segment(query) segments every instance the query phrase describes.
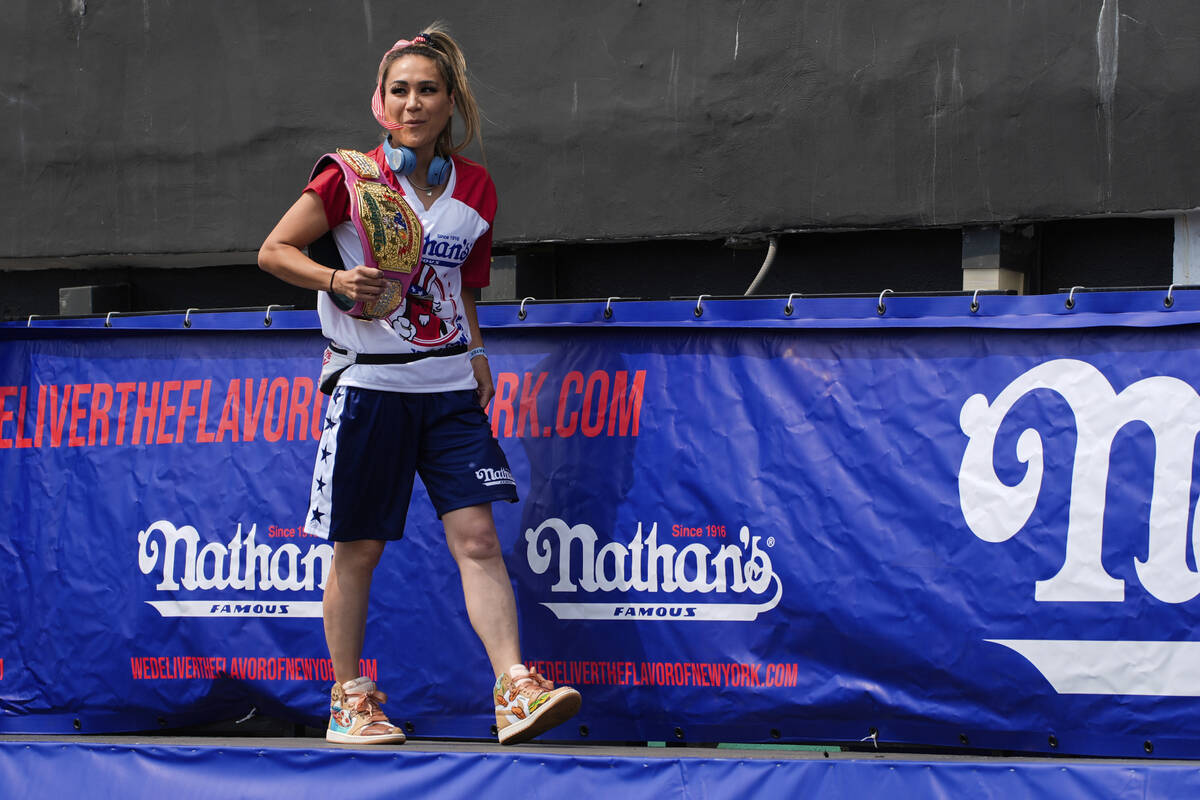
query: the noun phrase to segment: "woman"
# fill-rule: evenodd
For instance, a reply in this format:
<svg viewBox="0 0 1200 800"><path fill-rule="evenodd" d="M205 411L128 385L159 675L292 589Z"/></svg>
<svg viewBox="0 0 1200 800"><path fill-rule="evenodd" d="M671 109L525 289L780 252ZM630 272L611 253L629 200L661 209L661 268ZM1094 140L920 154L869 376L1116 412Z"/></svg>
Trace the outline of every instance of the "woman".
<svg viewBox="0 0 1200 800"><path fill-rule="evenodd" d="M460 571L468 615L497 676L493 694L500 742L526 741L575 714L581 701L575 689L554 686L521 664L515 602L491 512L492 501L517 501L515 482L483 411L495 391L474 304L473 289L487 285L496 196L486 169L457 155L478 134L479 116L459 45L436 24L410 41L399 40L381 61L372 100L372 111L387 133L383 144L368 153L342 150L322 158L304 192L271 232L259 252L259 267L290 283L319 291L318 308L324 334L330 339L321 389L333 394L315 468L306 531L334 541L334 557L323 600L325 632L335 675L327 740L344 743L399 743L405 736L379 708L387 697L359 671L371 578L387 541L402 537L414 476L419 472L444 526L447 543ZM304 254L331 237L344 268L324 266ZM457 113L466 130L460 142L452 141L452 122Z"/></svg>

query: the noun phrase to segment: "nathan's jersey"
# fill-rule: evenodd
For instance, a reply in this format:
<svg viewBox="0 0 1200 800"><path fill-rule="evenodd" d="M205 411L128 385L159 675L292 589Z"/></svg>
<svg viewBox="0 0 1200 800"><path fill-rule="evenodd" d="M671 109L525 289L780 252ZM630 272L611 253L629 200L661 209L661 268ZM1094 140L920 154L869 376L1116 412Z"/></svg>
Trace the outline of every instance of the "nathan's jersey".
<svg viewBox="0 0 1200 800"><path fill-rule="evenodd" d="M368 321L353 318L340 311L326 292L318 292L318 312L326 338L357 353L417 353L470 342L470 334L462 303L462 289L488 285L493 224L496 208L496 193L491 178L482 166L456 156L447 188L427 211L417 198L417 191L406 178L398 178L387 165L380 146L367 154L380 165L386 181L402 193L422 223L424 234L421 263L404 300L388 318ZM353 365L343 374L338 384L385 391L432 392L474 388L476 384L470 362L466 355L430 358L403 365ZM309 183L305 190L315 192L322 201L343 263L348 267L365 263L361 241L349 215L349 196L340 170L332 164Z"/></svg>

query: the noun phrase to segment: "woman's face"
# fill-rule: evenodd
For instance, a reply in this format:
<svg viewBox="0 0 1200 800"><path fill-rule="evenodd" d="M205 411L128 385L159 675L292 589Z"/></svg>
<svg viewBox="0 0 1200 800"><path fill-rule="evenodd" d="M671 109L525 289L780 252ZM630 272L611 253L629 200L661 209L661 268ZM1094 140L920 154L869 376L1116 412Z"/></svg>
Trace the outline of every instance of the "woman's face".
<svg viewBox="0 0 1200 800"><path fill-rule="evenodd" d="M454 102L435 62L430 58L419 55L401 56L389 66L383 82L385 116L404 127L390 133L393 144L406 146L419 153L425 149L431 153L437 139L448 123L452 113Z"/></svg>

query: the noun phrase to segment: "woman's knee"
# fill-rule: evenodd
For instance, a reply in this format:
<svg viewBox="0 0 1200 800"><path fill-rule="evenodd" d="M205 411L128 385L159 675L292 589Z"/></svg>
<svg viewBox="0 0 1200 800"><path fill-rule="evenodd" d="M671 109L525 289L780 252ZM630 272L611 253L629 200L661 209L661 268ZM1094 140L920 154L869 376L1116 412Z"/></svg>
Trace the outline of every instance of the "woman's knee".
<svg viewBox="0 0 1200 800"><path fill-rule="evenodd" d="M501 557L502 552L495 526L490 513L461 513L453 512L443 517L448 543L452 553L456 559L484 560Z"/></svg>
<svg viewBox="0 0 1200 800"><path fill-rule="evenodd" d="M360 540L345 542L336 542L334 546L334 556L333 561L334 569L359 574L371 574L378 564L383 552L386 542L377 540Z"/></svg>

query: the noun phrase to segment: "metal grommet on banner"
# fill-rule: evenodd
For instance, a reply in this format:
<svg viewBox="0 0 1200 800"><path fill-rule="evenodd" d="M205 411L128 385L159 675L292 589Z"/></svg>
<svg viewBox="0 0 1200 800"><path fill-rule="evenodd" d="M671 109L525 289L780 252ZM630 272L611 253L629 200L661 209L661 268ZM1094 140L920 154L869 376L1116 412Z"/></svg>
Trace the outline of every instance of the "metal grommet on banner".
<svg viewBox="0 0 1200 800"><path fill-rule="evenodd" d="M1054 734L1050 734L1048 738L1048 743L1051 748L1057 748L1059 743L1057 738Z"/></svg>
<svg viewBox="0 0 1200 800"><path fill-rule="evenodd" d="M883 301L884 295L895 293L890 289L884 289L880 294L877 303L877 313L881 316L886 313L886 306Z"/></svg>
<svg viewBox="0 0 1200 800"><path fill-rule="evenodd" d="M185 313L185 317L182 325L186 328L191 328L190 314L194 311L199 310L196 308L188 308Z"/></svg>
<svg viewBox="0 0 1200 800"><path fill-rule="evenodd" d="M792 302L793 297L802 297L802 293L791 293L789 295L784 308L784 313L789 316L793 313L794 309Z"/></svg>
<svg viewBox="0 0 1200 800"><path fill-rule="evenodd" d="M529 296L524 298L521 302L518 313L518 319L523 321L527 318L527 313L525 310L525 304L529 301L537 299L535 297Z"/></svg>
<svg viewBox="0 0 1200 800"><path fill-rule="evenodd" d="M977 313L980 307L978 300L979 289L975 289L970 306L971 313Z"/></svg>
<svg viewBox="0 0 1200 800"><path fill-rule="evenodd" d="M696 306L694 310L694 316L698 318L703 315L702 303L703 299L707 297L712 297L708 294L701 294L698 298Z"/></svg>
<svg viewBox="0 0 1200 800"><path fill-rule="evenodd" d="M111 318L119 312L111 311L107 313L104 324L106 328L112 328Z"/></svg>
<svg viewBox="0 0 1200 800"><path fill-rule="evenodd" d="M1151 755L1154 751L1154 745L1150 740L1146 740L1143 744L1143 748L1146 753Z"/></svg>
<svg viewBox="0 0 1200 800"><path fill-rule="evenodd" d="M604 312L604 319L612 319L613 313L611 306L613 300L619 300L619 297L608 297L606 305Z"/></svg>
<svg viewBox="0 0 1200 800"><path fill-rule="evenodd" d="M271 312L273 308L281 308L284 306L277 304L271 304L267 306L265 318L263 323L265 327L270 327L272 324Z"/></svg>
<svg viewBox="0 0 1200 800"><path fill-rule="evenodd" d="M1075 302L1073 296L1076 291L1085 288L1082 286L1075 286L1070 289L1068 297L1065 302L1065 306L1068 310L1075 308Z"/></svg>
<svg viewBox="0 0 1200 800"><path fill-rule="evenodd" d="M1164 307L1168 309L1172 307L1174 302L1173 297L1173 291L1177 284L1171 284L1168 289L1166 296L1163 301Z"/></svg>

